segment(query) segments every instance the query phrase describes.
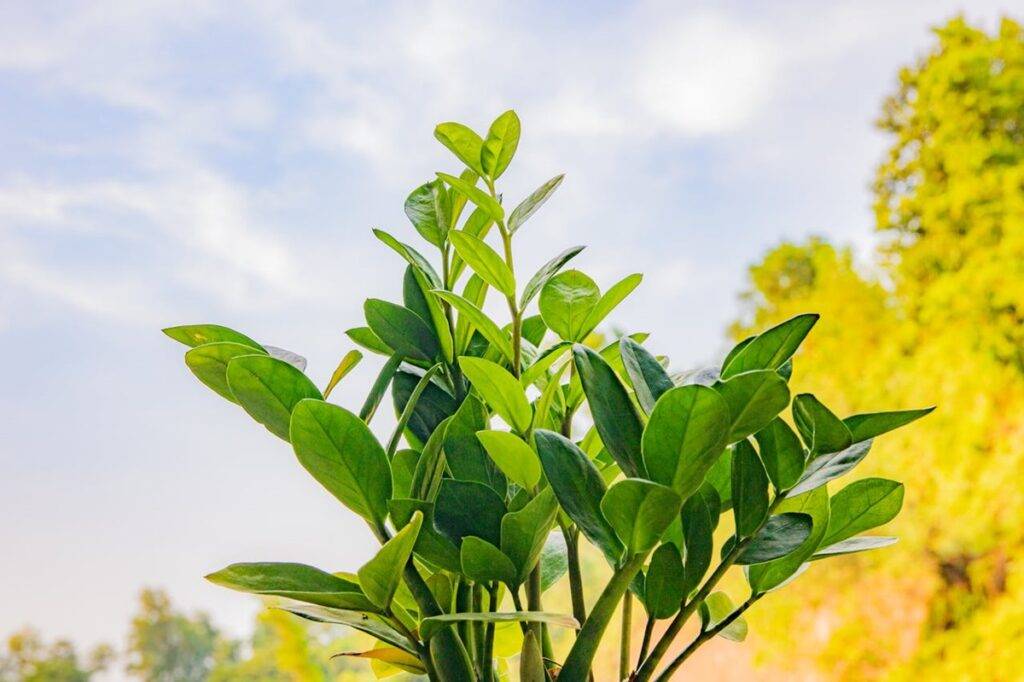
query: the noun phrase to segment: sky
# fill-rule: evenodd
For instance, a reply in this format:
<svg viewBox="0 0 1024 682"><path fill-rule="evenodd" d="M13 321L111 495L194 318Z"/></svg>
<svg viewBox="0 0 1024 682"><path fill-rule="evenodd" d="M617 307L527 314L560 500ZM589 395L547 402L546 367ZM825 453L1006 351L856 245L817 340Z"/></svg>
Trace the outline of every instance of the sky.
<svg viewBox="0 0 1024 682"><path fill-rule="evenodd" d="M524 122L519 154L501 184L510 204L555 174L567 173L561 189L517 235L518 268L527 275L556 252L579 242L589 247L574 263L606 287L629 272L645 272L643 284L613 316L617 328L652 333L650 344L681 368L711 360L726 350L726 325L740 314L746 268L777 243L821 234L866 254L874 242L868 183L887 142L871 125L900 68L929 46L928 28L965 9L968 18L991 28L1008 2L522 2L210 2L171 1L0 2L0 352L7 361L0 389L0 605L0 638L27 624L88 646L102 640L121 645L141 586L164 587L182 608L204 610L231 633L245 632L258 605L252 599L207 584L201 576L236 560L295 560L331 570L355 570L375 546L364 524L310 480L286 445L193 379L162 327L184 323L217 322L309 357L309 374L321 387L350 345L342 330L361 324L365 297L399 298L403 264L369 232L373 226L416 240L401 207L410 189L460 164L431 137L435 123L456 119L484 132L495 115L514 107ZM382 360L369 356L331 397L343 406L358 406Z"/></svg>

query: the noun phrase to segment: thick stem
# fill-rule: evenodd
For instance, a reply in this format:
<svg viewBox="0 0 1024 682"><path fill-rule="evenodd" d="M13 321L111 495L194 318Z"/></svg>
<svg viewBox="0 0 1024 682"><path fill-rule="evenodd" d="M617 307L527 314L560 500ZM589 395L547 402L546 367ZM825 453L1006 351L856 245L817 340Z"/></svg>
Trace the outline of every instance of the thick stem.
<svg viewBox="0 0 1024 682"><path fill-rule="evenodd" d="M574 618L582 625L587 619L580 560L578 530L562 527L562 532L566 542L568 570L573 614Z"/></svg>
<svg viewBox="0 0 1024 682"><path fill-rule="evenodd" d="M462 641L451 628L442 628L429 642L431 657L436 668L437 679L443 682L475 682L476 679L468 653ZM410 558L405 567L403 575L423 617L441 615L441 610L428 586Z"/></svg>
<svg viewBox="0 0 1024 682"><path fill-rule="evenodd" d="M632 621L632 594L627 588L622 601L622 610L620 644L619 680L623 680L628 677L630 670L631 635Z"/></svg>
<svg viewBox="0 0 1024 682"><path fill-rule="evenodd" d="M472 611L472 586L467 580L463 579L457 585L455 598L456 602L455 611L459 613L464 613ZM462 640L467 650L471 655L475 653L475 643L473 625L472 621L463 621L458 623L457 629Z"/></svg>
<svg viewBox="0 0 1024 682"><path fill-rule="evenodd" d="M637 668L643 662L647 655L653 635L653 631L657 620L651 616L648 616L644 632L643 638L637 663Z"/></svg>
<svg viewBox="0 0 1024 682"><path fill-rule="evenodd" d="M487 624L486 628L482 661L483 675L484 682L493 682L494 674L493 654L494 648L495 624L492 622ZM498 595L498 583L490 583L487 589L489 598L488 611L493 613L497 611L498 607L497 599Z"/></svg>
<svg viewBox="0 0 1024 682"><path fill-rule="evenodd" d="M475 656L477 663L477 668L481 679L485 679L485 666L487 662L484 656L485 641L484 628L484 623L476 620L473 624L473 635L475 647ZM483 586L479 583L475 583L472 590L472 607L474 612L479 613L483 612Z"/></svg>
<svg viewBox="0 0 1024 682"><path fill-rule="evenodd" d="M582 628L559 674L559 682L584 682L587 678L601 638L630 583L643 566L645 554L636 554L617 569L603 591Z"/></svg>
<svg viewBox="0 0 1024 682"><path fill-rule="evenodd" d="M752 595L745 602L714 627L701 633L682 653L677 656L655 680L655 682L669 682L678 667L703 644L721 632L738 618L763 595Z"/></svg>

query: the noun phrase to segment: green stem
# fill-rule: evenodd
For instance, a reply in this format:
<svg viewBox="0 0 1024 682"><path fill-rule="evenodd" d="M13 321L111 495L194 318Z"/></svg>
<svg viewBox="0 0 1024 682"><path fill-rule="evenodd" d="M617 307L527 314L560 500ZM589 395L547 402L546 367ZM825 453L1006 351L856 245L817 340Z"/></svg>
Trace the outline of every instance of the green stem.
<svg viewBox="0 0 1024 682"><path fill-rule="evenodd" d="M579 548L579 532L576 528L570 529L563 526L562 532L566 542L568 569L573 616L581 625L586 622L587 617L582 578Z"/></svg>
<svg viewBox="0 0 1024 682"><path fill-rule="evenodd" d="M387 447L387 456L390 461L392 459L405 428L413 412L420 397L430 382L432 378L442 367L440 362L427 370L415 387L410 396L401 414L395 429Z"/></svg>
<svg viewBox="0 0 1024 682"><path fill-rule="evenodd" d="M718 634L730 625L758 600L763 595L751 595L745 602L728 616L712 628L703 632L681 653L677 656L655 680L655 682L669 682L675 672L686 659L690 656L703 644Z"/></svg>
<svg viewBox="0 0 1024 682"><path fill-rule="evenodd" d="M456 589L456 604L455 611L458 613L464 613L472 611L472 587L468 580L463 579L459 583ZM471 621L463 621L458 624L458 631L463 642L467 650L472 654L476 654L473 625Z"/></svg>
<svg viewBox="0 0 1024 682"><path fill-rule="evenodd" d="M475 647L475 655L478 673L481 679L486 679L485 670L486 661L484 652L485 646L484 623L480 620L473 622L473 636ZM472 590L472 608L475 613L481 613L483 610L483 586L479 583L474 583Z"/></svg>
<svg viewBox="0 0 1024 682"><path fill-rule="evenodd" d="M619 602L628 588L630 583L643 566L645 554L636 554L619 567L615 572L603 591L578 635L576 640L566 659L558 678L560 682L582 682L586 680L602 636L614 613Z"/></svg>
<svg viewBox="0 0 1024 682"><path fill-rule="evenodd" d="M622 610L620 644L619 680L625 680L629 674L630 668L631 633L632 621L632 594L627 588L622 601Z"/></svg>
<svg viewBox="0 0 1024 682"><path fill-rule="evenodd" d="M371 389L360 411L359 415L360 419L369 424L379 405L384 394L394 375L402 361L402 357L396 354L389 359L382 368Z"/></svg>
<svg viewBox="0 0 1024 682"><path fill-rule="evenodd" d="M494 648L495 624L492 622L487 624L486 628L482 661L484 676L484 682L493 682L494 676L493 654ZM493 613L497 611L498 607L497 599L498 595L498 583L490 583L487 588L489 598L488 611Z"/></svg>
<svg viewBox="0 0 1024 682"><path fill-rule="evenodd" d="M647 655L653 635L654 627L656 623L656 619L649 615L647 619L640 651L637 662L637 667L639 667Z"/></svg>

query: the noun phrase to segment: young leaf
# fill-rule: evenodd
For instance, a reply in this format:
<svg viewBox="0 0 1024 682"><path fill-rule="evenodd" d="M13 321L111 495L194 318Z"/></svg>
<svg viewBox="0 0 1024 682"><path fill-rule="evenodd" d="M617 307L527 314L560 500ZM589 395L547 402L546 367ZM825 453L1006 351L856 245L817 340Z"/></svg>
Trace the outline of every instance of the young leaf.
<svg viewBox="0 0 1024 682"><path fill-rule="evenodd" d="M389 647L381 647L361 652L344 652L335 654L330 658L341 657L349 657L369 659L374 673L384 676L391 674L398 674L398 671L409 673L415 675L425 675L426 671L419 656L399 648ZM382 665L385 673L380 673L377 664Z"/></svg>
<svg viewBox="0 0 1024 682"><path fill-rule="evenodd" d="M734 445L732 465L732 496L737 535L741 537L748 537L756 532L767 515L768 509L768 478L765 469L752 445L746 439Z"/></svg>
<svg viewBox="0 0 1024 682"><path fill-rule="evenodd" d="M822 541L822 546L830 546L863 532L884 524L896 517L902 507L905 487L899 482L878 478L869 478L857 481L845 487L831 498L831 513L827 532Z"/></svg>
<svg viewBox="0 0 1024 682"><path fill-rule="evenodd" d="M486 174L481 164L481 154L483 141L477 133L465 125L454 122L446 122L437 125L434 132L435 137L469 168L479 175Z"/></svg>
<svg viewBox="0 0 1024 682"><path fill-rule="evenodd" d="M851 433L844 423L814 396L810 394L799 394L793 400L792 410L794 421L812 456L837 452L850 446L853 441Z"/></svg>
<svg viewBox="0 0 1024 682"><path fill-rule="evenodd" d="M873 441L867 440L853 445L839 452L823 455L811 460L797 485L791 490L791 495L798 495L819 487L851 470L866 457Z"/></svg>
<svg viewBox="0 0 1024 682"><path fill-rule="evenodd" d="M451 479L444 479L441 484L434 507L434 523L438 531L457 545L461 545L463 538L467 536L476 536L496 546L500 546L501 521L506 512L505 503L491 488L481 483Z"/></svg>
<svg viewBox="0 0 1024 682"><path fill-rule="evenodd" d="M468 579L480 582L500 581L508 585L518 585L515 566L508 556L492 544L478 537L468 536L463 539L460 553L461 559L461 571Z"/></svg>
<svg viewBox="0 0 1024 682"><path fill-rule="evenodd" d="M426 618L421 622L420 633L423 638L429 640L442 628L462 622L500 623L505 622L530 622L543 623L573 629L579 629L579 623L569 615L543 612L465 612L434 616Z"/></svg>
<svg viewBox="0 0 1024 682"><path fill-rule="evenodd" d="M350 350L340 361L323 393L325 400L327 399L332 391L345 376L359 363L363 356L358 350Z"/></svg>
<svg viewBox="0 0 1024 682"><path fill-rule="evenodd" d="M514 357L514 353L508 335L478 307L467 299L450 292L439 290L433 290L434 295L447 302L460 313L459 325L461 326L464 317L471 326L481 333L483 337L511 363ZM470 331L466 330L465 339L469 338Z"/></svg>
<svg viewBox="0 0 1024 682"><path fill-rule="evenodd" d="M356 327L345 331L346 336L355 343L361 347L371 352L388 357L394 356L394 351L385 343L368 327Z"/></svg>
<svg viewBox="0 0 1024 682"><path fill-rule="evenodd" d="M705 632L712 629L733 613L735 607L730 598L723 592L713 592L700 606L701 631ZM717 634L730 641L741 642L745 639L748 632L748 626L744 618L739 617Z"/></svg>
<svg viewBox="0 0 1024 682"><path fill-rule="evenodd" d="M532 490L540 480L541 470L540 462L535 452L519 437L509 432L501 431L481 430L475 434L497 466L507 477L522 488Z"/></svg>
<svg viewBox="0 0 1024 682"><path fill-rule="evenodd" d="M873 438L910 423L932 412L935 408L930 407L920 409L859 414L844 418L844 423L850 430L855 443Z"/></svg>
<svg viewBox="0 0 1024 682"><path fill-rule="evenodd" d="M251 346L234 342L212 342L191 348L185 355L185 363L198 380L231 402L237 402L228 384L227 375L227 365L233 358L246 355L266 355L265 351Z"/></svg>
<svg viewBox="0 0 1024 682"><path fill-rule="evenodd" d="M777 370L793 355L819 318L818 314L803 314L790 319L758 335L743 347L723 365L722 379L725 380L742 373L754 370Z"/></svg>
<svg viewBox="0 0 1024 682"><path fill-rule="evenodd" d="M531 425L532 411L522 386L514 376L498 364L479 358L463 356L459 358L460 367L466 376L488 405L511 426L521 433L526 433Z"/></svg>
<svg viewBox="0 0 1024 682"><path fill-rule="evenodd" d="M255 594L281 597L324 606L351 610L374 611L375 607L360 590L358 585L310 566L294 563L238 563L206 576L210 582L231 589Z"/></svg>
<svg viewBox="0 0 1024 682"><path fill-rule="evenodd" d="M796 497L790 497L782 501L776 510L780 513L795 512L811 515L812 523L811 533L807 538L796 550L778 559L749 567L747 571L747 578L753 592L759 594L775 589L791 579L818 548L829 524L829 498L825 489L821 488Z"/></svg>
<svg viewBox="0 0 1024 682"><path fill-rule="evenodd" d="M410 221L423 238L439 248L443 247L448 231L450 207L446 191L443 184L440 180L434 180L415 188L405 201L405 212Z"/></svg>
<svg viewBox="0 0 1024 682"><path fill-rule="evenodd" d="M386 612L389 608L401 580L403 571L411 556L423 521L422 512L415 512L409 522L393 537L385 543L373 558L358 570L359 583L364 593L377 607Z"/></svg>
<svg viewBox="0 0 1024 682"><path fill-rule="evenodd" d="M509 232L513 233L527 221L550 197L562 182L564 175L560 174L546 182L520 203L513 211L509 218L508 225Z"/></svg>
<svg viewBox="0 0 1024 682"><path fill-rule="evenodd" d="M568 341L581 341L584 323L589 315L600 299L600 291L592 279L578 270L566 270L550 278L541 290L539 302L540 313L546 325L561 338Z"/></svg>
<svg viewBox="0 0 1024 682"><path fill-rule="evenodd" d="M821 548L810 557L810 561L813 561L836 556L883 548L896 543L897 537L875 536L856 536Z"/></svg>
<svg viewBox="0 0 1024 682"><path fill-rule="evenodd" d="M524 310L532 300L542 289L547 282L558 273L563 266L583 250L585 246L576 246L565 250L549 261L537 271L524 288L520 301L520 308Z"/></svg>
<svg viewBox="0 0 1024 682"><path fill-rule="evenodd" d="M786 381L775 372L770 370L759 370L738 375L726 381L716 382L712 387L722 396L729 408L732 424L728 438L729 443L737 442L767 426L785 407L789 402L790 393Z"/></svg>
<svg viewBox="0 0 1024 682"><path fill-rule="evenodd" d="M364 312L369 327L386 345L404 357L429 362L438 357L440 350L436 336L423 319L407 308L390 302L378 299L368 299L364 304Z"/></svg>
<svg viewBox="0 0 1024 682"><path fill-rule="evenodd" d="M229 328L213 324L198 324L196 325L185 325L166 328L161 331L170 338L191 347L220 342L226 342L240 344L251 348L258 352L265 352L265 348L261 345L247 336Z"/></svg>
<svg viewBox="0 0 1024 682"><path fill-rule="evenodd" d="M571 441L557 433L545 430L536 430L534 438L543 469L562 509L577 525L585 536L603 552L610 561L614 562L618 560L624 549L612 527L601 512L600 504L606 490L605 484L598 470L584 452Z"/></svg>
<svg viewBox="0 0 1024 682"><path fill-rule="evenodd" d="M317 400L303 400L295 407L291 421L291 439L295 453L300 463L312 476L343 504L366 520L374 527L382 526L388 512L388 501L393 493L390 467L383 449L363 420L341 407Z"/></svg>
<svg viewBox="0 0 1024 682"><path fill-rule="evenodd" d="M485 211L491 219L500 223L504 218L504 210L499 202L477 187L460 178L443 173L437 173L438 177L443 180L456 190L464 195L473 203Z"/></svg>
<svg viewBox="0 0 1024 682"><path fill-rule="evenodd" d="M385 231L380 229L374 229L373 234L382 242L401 256L409 264L423 273L434 287L441 287L442 283L440 278L434 269L426 258L410 245L401 242Z"/></svg>
<svg viewBox="0 0 1024 682"><path fill-rule="evenodd" d="M231 393L247 413L264 426L272 433L287 441L289 437L289 425L292 409L302 400L308 398L322 399L321 394L314 384L300 371L288 363L268 356L255 354L235 357L228 364L226 376Z"/></svg>
<svg viewBox="0 0 1024 682"><path fill-rule="evenodd" d="M516 569L514 581L505 584L516 585L525 582L529 574L537 563L552 525L555 520L558 507L553 490L549 487L541 491L520 510L506 514L501 523L501 551L509 557Z"/></svg>
<svg viewBox="0 0 1024 682"><path fill-rule="evenodd" d="M671 618L678 611L685 595L684 591L686 582L684 578L683 560L678 548L674 544L666 543L659 546L654 552L644 578L644 605L651 617L657 619Z"/></svg>
<svg viewBox="0 0 1024 682"><path fill-rule="evenodd" d="M615 483L606 493L600 504L601 511L625 546L628 554L645 553L657 544L662 535L679 513L681 500L671 488L642 479L628 478Z"/></svg>
<svg viewBox="0 0 1024 682"><path fill-rule="evenodd" d="M674 387L672 380L656 358L639 344L629 337L623 337L620 341L619 348L624 367L638 401L647 414L651 414L658 399L666 392Z"/></svg>
<svg viewBox="0 0 1024 682"><path fill-rule="evenodd" d="M455 231L451 233L450 240L460 257L487 283L508 297L515 296L515 282L513 274L501 256L482 240L462 232Z"/></svg>
<svg viewBox="0 0 1024 682"><path fill-rule="evenodd" d="M796 512L788 512L770 517L748 546L741 552L735 563L742 565L748 565L764 563L784 556L798 549L811 534L813 521L810 515Z"/></svg>
<svg viewBox="0 0 1024 682"><path fill-rule="evenodd" d="M590 408L597 430L606 449L627 476L640 476L645 474L641 444L644 429L632 401L613 370L599 353L581 344L577 344L572 348L574 363Z"/></svg>
<svg viewBox="0 0 1024 682"><path fill-rule="evenodd" d="M595 306L590 310L582 324L579 340L584 338L592 332L642 281L642 275L638 273L628 276L616 283L604 294L600 298Z"/></svg>
<svg viewBox="0 0 1024 682"><path fill-rule="evenodd" d="M805 464L805 453L797 436L784 420L776 417L769 425L755 434L761 457L770 479L777 490L788 490L796 484L803 472Z"/></svg>
<svg viewBox="0 0 1024 682"><path fill-rule="evenodd" d="M508 110L495 119L490 128L481 148L480 159L480 165L483 173L493 180L497 180L507 168L515 153L520 139L521 128L520 121L515 111Z"/></svg>
<svg viewBox="0 0 1024 682"><path fill-rule="evenodd" d="M717 526L721 509L719 497L714 488L706 483L684 502L681 512L681 522L685 553L684 593L688 595L697 589L710 566L713 554L714 531Z"/></svg>
<svg viewBox="0 0 1024 682"><path fill-rule="evenodd" d="M643 455L647 470L652 480L672 488L684 500L700 487L710 469L722 453L730 426L730 414L724 399L713 389L697 385L689 385L670 389L658 401L643 433Z"/></svg>

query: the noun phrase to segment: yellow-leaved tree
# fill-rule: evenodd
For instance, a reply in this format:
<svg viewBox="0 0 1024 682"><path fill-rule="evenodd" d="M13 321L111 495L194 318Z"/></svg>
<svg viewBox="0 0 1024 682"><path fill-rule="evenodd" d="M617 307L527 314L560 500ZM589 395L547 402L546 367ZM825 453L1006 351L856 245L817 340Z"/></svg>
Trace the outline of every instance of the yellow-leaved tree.
<svg viewBox="0 0 1024 682"><path fill-rule="evenodd" d="M877 227L886 238L874 262L858 270L849 251L816 239L775 248L750 269L749 315L732 329L736 339L808 309L823 315L797 359L798 391L812 391L841 415L872 409L894 409L932 403L940 406L932 416L881 441L855 473L897 478L906 482L906 507L892 529L902 542L888 551L858 555L843 562L822 562L750 617L762 643L761 656L778 666L808 657L835 679L1021 679L1020 641L1024 641L1024 574L1012 567L1024 565L1024 33L1019 24L1006 18L993 35L957 19L936 30L937 43L926 57L900 73L898 91L886 100L879 126L894 139L874 181Z"/></svg>

